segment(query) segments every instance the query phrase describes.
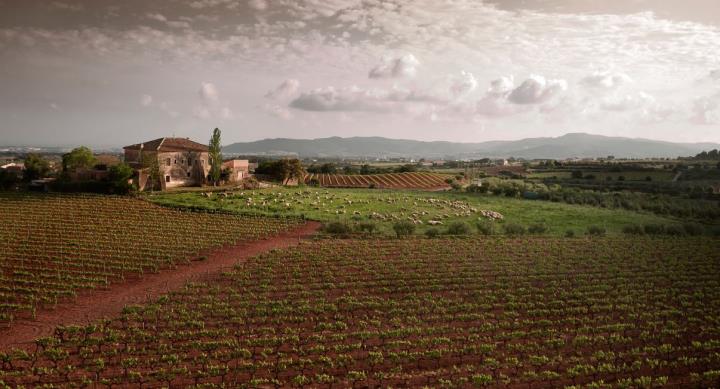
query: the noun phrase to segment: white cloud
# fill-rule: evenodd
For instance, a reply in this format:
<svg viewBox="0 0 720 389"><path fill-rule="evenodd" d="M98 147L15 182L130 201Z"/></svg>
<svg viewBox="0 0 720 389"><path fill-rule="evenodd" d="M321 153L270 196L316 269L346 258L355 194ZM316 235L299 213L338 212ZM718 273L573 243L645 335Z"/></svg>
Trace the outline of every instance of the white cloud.
<svg viewBox="0 0 720 389"><path fill-rule="evenodd" d="M450 92L453 97L458 98L466 95L470 93L476 89L478 84L477 80L473 74L468 72L462 71L460 74L460 76L454 79L450 88Z"/></svg>
<svg viewBox="0 0 720 389"><path fill-rule="evenodd" d="M146 14L146 16L147 19L153 20L161 22L167 22L168 19L163 15L159 13L150 13Z"/></svg>
<svg viewBox="0 0 720 389"><path fill-rule="evenodd" d="M417 72L417 67L421 64L413 54L407 54L398 58L392 59L384 59L382 63L376 66L370 70L368 76L373 79L386 78L410 78L415 76Z"/></svg>
<svg viewBox="0 0 720 389"><path fill-rule="evenodd" d="M714 81L720 80L720 69L715 69L710 71L708 77L712 80L716 80Z"/></svg>
<svg viewBox="0 0 720 389"><path fill-rule="evenodd" d="M618 72L606 72L595 72L592 74L583 78L580 82L581 84L589 87L604 88L609 89L616 88L631 82L633 81L627 74Z"/></svg>
<svg viewBox="0 0 720 389"><path fill-rule="evenodd" d="M371 90L367 90L356 86L352 86L347 88L337 89L333 87L320 88L305 92L291 102L289 107L307 111L357 111L380 112L392 112L398 103L389 100L389 94L384 91L375 89Z"/></svg>
<svg viewBox="0 0 720 389"><path fill-rule="evenodd" d="M567 89L567 82L564 80L557 80L553 79L547 80L544 77L536 75L532 75L508 95L508 100L517 104L537 104L546 102Z"/></svg>
<svg viewBox="0 0 720 389"><path fill-rule="evenodd" d="M217 89L214 84L207 82L202 82L199 92L198 92L200 97L205 104L216 104L219 100L219 94Z"/></svg>
<svg viewBox="0 0 720 389"><path fill-rule="evenodd" d="M274 89L270 91L268 91L265 95L266 98L275 100L280 99L290 98L296 94L299 88L300 84L298 80L294 79L287 79Z"/></svg>
<svg viewBox="0 0 720 389"><path fill-rule="evenodd" d="M605 110L614 111L625 111L642 108L654 103L656 98L644 92L640 92L636 94L629 94L617 96L612 96L604 99L601 103L601 108Z"/></svg>
<svg viewBox="0 0 720 389"><path fill-rule="evenodd" d="M56 1L55 1L51 3L51 7L57 9L75 12L79 12L84 10L84 8L82 4L70 4L62 2Z"/></svg>
<svg viewBox="0 0 720 389"><path fill-rule="evenodd" d="M692 121L697 124L706 125L711 125L720 124L720 93L714 94L716 95L702 97L695 100L692 108L693 114Z"/></svg>
<svg viewBox="0 0 720 389"><path fill-rule="evenodd" d="M262 106L263 110L272 116L285 120L289 120L294 117L292 113L286 108L276 104L266 104Z"/></svg>
<svg viewBox="0 0 720 389"><path fill-rule="evenodd" d="M268 8L268 4L266 0L249 0L248 2L248 6L252 9L259 11L262 11L267 9Z"/></svg>
<svg viewBox="0 0 720 389"><path fill-rule="evenodd" d="M153 97L147 94L143 94L140 100L141 105L144 107L149 107L153 102Z"/></svg>

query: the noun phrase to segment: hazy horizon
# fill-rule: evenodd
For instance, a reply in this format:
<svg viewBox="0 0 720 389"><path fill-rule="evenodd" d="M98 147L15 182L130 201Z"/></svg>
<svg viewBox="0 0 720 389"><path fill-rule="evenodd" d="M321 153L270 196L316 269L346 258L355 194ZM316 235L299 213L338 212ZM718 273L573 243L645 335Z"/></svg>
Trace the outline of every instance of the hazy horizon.
<svg viewBox="0 0 720 389"><path fill-rule="evenodd" d="M577 132L688 143L720 141L720 3L712 0L650 0L590 2L582 0L407 1L403 0L302 0L80 1L0 0L0 117L1 145L119 147L164 136L186 137L205 143L214 127L223 129L223 144L273 138L311 139L329 137L377 136L428 141L477 142L558 136Z"/></svg>

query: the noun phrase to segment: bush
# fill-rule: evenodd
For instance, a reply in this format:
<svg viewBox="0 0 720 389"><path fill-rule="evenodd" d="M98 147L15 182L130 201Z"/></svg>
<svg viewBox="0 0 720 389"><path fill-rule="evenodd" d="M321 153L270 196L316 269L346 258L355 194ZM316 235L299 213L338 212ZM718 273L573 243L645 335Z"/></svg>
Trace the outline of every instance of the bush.
<svg viewBox="0 0 720 389"><path fill-rule="evenodd" d="M537 223L530 225L528 228L528 232L531 234L542 234L546 232L547 231L547 227L545 224L541 223Z"/></svg>
<svg viewBox="0 0 720 389"><path fill-rule="evenodd" d="M476 227L479 233L483 235L490 235L494 234L495 227L493 223L489 221L481 220L476 223Z"/></svg>
<svg viewBox="0 0 720 389"><path fill-rule="evenodd" d="M405 236L408 236L413 234L415 230L415 225L408 221L401 221L394 224L393 228L398 238Z"/></svg>
<svg viewBox="0 0 720 389"><path fill-rule="evenodd" d="M677 225L671 224L673 225L669 225L665 226L665 234L670 235L677 236L681 236L685 235L685 230L682 225Z"/></svg>
<svg viewBox="0 0 720 389"><path fill-rule="evenodd" d="M661 224L646 224L644 227L644 232L649 235L657 235L664 234L665 232L665 226Z"/></svg>
<svg viewBox="0 0 720 389"><path fill-rule="evenodd" d="M566 230L565 235L566 238L571 238L575 237L575 231L571 229L567 229L569 230Z"/></svg>
<svg viewBox="0 0 720 389"><path fill-rule="evenodd" d="M606 234L606 230L604 227L593 225L594 226L589 226L586 231L587 235L596 236L602 236Z"/></svg>
<svg viewBox="0 0 720 389"><path fill-rule="evenodd" d="M351 233L351 228L346 223L340 222L331 222L323 226L323 232L334 235L346 235Z"/></svg>
<svg viewBox="0 0 720 389"><path fill-rule="evenodd" d="M370 222L360 222L362 223L358 223L355 227L356 231L361 232L369 233L373 233L376 229L377 226L374 223Z"/></svg>
<svg viewBox="0 0 720 389"><path fill-rule="evenodd" d="M425 231L425 235L429 238L434 238L440 235L440 231L436 228L432 227L434 228L430 228Z"/></svg>
<svg viewBox="0 0 720 389"><path fill-rule="evenodd" d="M466 235L470 234L471 230L470 226L467 224L463 222L458 221L450 224L447 229L447 234L452 235Z"/></svg>
<svg viewBox="0 0 720 389"><path fill-rule="evenodd" d="M637 235L642 235L645 233L643 227L639 225L628 225L623 227L622 231L624 234Z"/></svg>
<svg viewBox="0 0 720 389"><path fill-rule="evenodd" d="M686 234L689 235L693 236L702 235L704 232L704 227L701 225L697 223L685 223L684 225L683 223L683 228Z"/></svg>
<svg viewBox="0 0 720 389"><path fill-rule="evenodd" d="M518 224L512 223L503 226L504 233L507 235L512 235L510 236L518 235L522 235L526 233L526 230L524 226Z"/></svg>

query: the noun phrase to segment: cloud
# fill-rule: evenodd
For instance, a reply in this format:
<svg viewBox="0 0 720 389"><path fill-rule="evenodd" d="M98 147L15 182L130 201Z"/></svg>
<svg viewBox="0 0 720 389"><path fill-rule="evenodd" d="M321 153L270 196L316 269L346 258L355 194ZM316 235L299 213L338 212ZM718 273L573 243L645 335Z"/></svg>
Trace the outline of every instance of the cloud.
<svg viewBox="0 0 720 389"><path fill-rule="evenodd" d="M537 104L545 102L551 99L558 94L568 89L566 80L553 80L555 79L546 80L543 76L532 75L519 86L512 91L508 96L508 100L516 104Z"/></svg>
<svg viewBox="0 0 720 389"><path fill-rule="evenodd" d="M720 124L720 93L714 94L716 95L702 97L695 100L692 107L693 115L691 119L693 123L704 125L711 125Z"/></svg>
<svg viewBox="0 0 720 389"><path fill-rule="evenodd" d="M145 15L147 19L153 20L165 23L166 21L167 23L167 18L163 15L159 13L149 13Z"/></svg>
<svg viewBox="0 0 720 389"><path fill-rule="evenodd" d="M299 88L300 84L298 80L294 79L288 79L283 81L280 85L273 90L267 92L264 97L266 98L275 100L280 99L290 98L296 94Z"/></svg>
<svg viewBox="0 0 720 389"><path fill-rule="evenodd" d="M202 100L206 104L216 104L219 100L219 94L217 89L214 84L207 82L202 82L200 89L198 93Z"/></svg>
<svg viewBox="0 0 720 389"><path fill-rule="evenodd" d="M55 1L51 3L51 7L57 9L68 11L77 12L83 11L84 9L83 5L81 4L70 4L62 2L56 1Z"/></svg>
<svg viewBox="0 0 720 389"><path fill-rule="evenodd" d="M633 81L626 73L594 72L594 73L581 79L580 84L588 87L597 88L613 89Z"/></svg>
<svg viewBox="0 0 720 389"><path fill-rule="evenodd" d="M644 92L640 92L636 94L628 94L620 96L614 96L603 99L600 105L602 109L610 111L626 111L645 107L655 102L655 98L652 96Z"/></svg>
<svg viewBox="0 0 720 389"><path fill-rule="evenodd" d="M210 8L219 6L223 5L230 9L235 9L238 5L238 0L197 0L190 3L189 5L191 8L198 9Z"/></svg>
<svg viewBox="0 0 720 389"><path fill-rule="evenodd" d="M477 88L478 82L474 75L468 72L462 71L458 78L454 79L450 87L450 91L451 95L455 98L459 98L468 94L475 90Z"/></svg>
<svg viewBox="0 0 720 389"><path fill-rule="evenodd" d="M49 105L52 110L59 111L60 109L59 105L55 103L52 103Z"/></svg>
<svg viewBox="0 0 720 389"><path fill-rule="evenodd" d="M202 103L194 107L193 112L193 116L203 119L209 119L213 118L217 119L228 120L234 119L235 117L232 111L225 102L220 99L220 95L218 90L214 84L209 82L202 82L198 94Z"/></svg>
<svg viewBox="0 0 720 389"><path fill-rule="evenodd" d="M504 76L498 79L492 80L489 88L487 92L488 95L494 97L504 97L508 95L514 88L514 78L511 74L511 76Z"/></svg>
<svg viewBox="0 0 720 389"><path fill-rule="evenodd" d="M285 120L289 120L293 118L292 113L286 108L276 104L266 104L262 106L263 110L272 116Z"/></svg>
<svg viewBox="0 0 720 389"><path fill-rule="evenodd" d="M413 54L407 54L397 58L384 61L370 70L368 75L370 79L393 78L410 78L415 76L417 72L417 67L421 64Z"/></svg>
<svg viewBox="0 0 720 389"><path fill-rule="evenodd" d="M711 80L715 81L719 81L720 79L720 69L715 69L710 71L708 76Z"/></svg>
<svg viewBox="0 0 720 389"><path fill-rule="evenodd" d="M252 9L259 11L262 11L267 9L268 8L268 4L266 0L249 0L248 2L248 6Z"/></svg>
<svg viewBox="0 0 720 389"><path fill-rule="evenodd" d="M367 90L355 86L339 89L332 87L320 88L305 92L291 102L289 107L307 111L357 111L380 112L392 112L397 103L390 100L388 93L380 90Z"/></svg>
<svg viewBox="0 0 720 389"><path fill-rule="evenodd" d="M144 107L149 107L153 102L153 97L147 94L143 94L140 100L141 105Z"/></svg>

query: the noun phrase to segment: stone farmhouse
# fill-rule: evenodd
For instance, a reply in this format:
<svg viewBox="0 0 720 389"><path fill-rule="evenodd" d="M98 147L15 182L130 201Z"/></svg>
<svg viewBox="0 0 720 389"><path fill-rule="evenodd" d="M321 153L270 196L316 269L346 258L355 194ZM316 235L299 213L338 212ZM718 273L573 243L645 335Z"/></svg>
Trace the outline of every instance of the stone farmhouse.
<svg viewBox="0 0 720 389"><path fill-rule="evenodd" d="M204 183L210 168L209 163L208 146L192 141L187 138L178 138L165 137L124 147L124 161L136 170L136 183L139 190L149 189L154 185L149 180L150 176L149 167L153 158L157 160L161 178L159 187L163 190L174 187L185 186L198 186Z"/></svg>
<svg viewBox="0 0 720 389"><path fill-rule="evenodd" d="M165 189L184 186L200 186L206 183L206 179L210 170L208 146L193 141L188 138L165 137L124 147L124 161L136 171L135 182L139 190L147 190L153 187L150 177L149 161L157 160L161 178L159 183L155 182L155 188ZM222 169L228 171L228 182L239 182L248 177L250 173L248 160L229 160L222 163Z"/></svg>

